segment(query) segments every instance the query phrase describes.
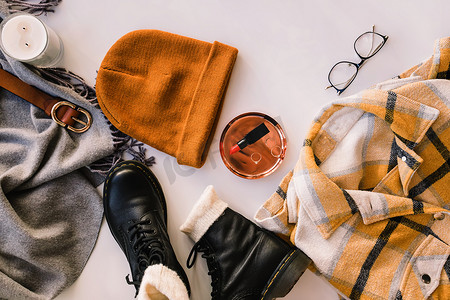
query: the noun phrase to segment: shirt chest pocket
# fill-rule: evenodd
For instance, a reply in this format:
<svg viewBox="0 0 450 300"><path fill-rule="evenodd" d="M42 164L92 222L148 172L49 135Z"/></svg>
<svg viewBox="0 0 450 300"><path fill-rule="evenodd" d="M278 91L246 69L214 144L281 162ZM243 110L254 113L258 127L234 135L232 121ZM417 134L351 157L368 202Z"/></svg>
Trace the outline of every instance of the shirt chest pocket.
<svg viewBox="0 0 450 300"><path fill-rule="evenodd" d="M447 272L450 272L449 267L450 261L449 257L450 253L450 247L446 244L435 237L430 234L420 245L412 255L406 266L405 272L401 282L400 288L396 295L396 299L428 299L438 287L441 281L443 275L446 278L445 282L449 280Z"/></svg>

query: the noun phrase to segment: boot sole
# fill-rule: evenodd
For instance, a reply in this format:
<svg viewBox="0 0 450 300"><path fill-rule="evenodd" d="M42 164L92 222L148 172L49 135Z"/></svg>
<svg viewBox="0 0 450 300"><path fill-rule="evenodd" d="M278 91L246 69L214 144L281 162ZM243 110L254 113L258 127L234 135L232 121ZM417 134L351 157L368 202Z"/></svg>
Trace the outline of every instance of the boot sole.
<svg viewBox="0 0 450 300"><path fill-rule="evenodd" d="M261 300L267 300L286 296L304 272L307 268L310 263L311 263L311 259L299 249L296 249L286 255L273 274L264 289L261 295Z"/></svg>

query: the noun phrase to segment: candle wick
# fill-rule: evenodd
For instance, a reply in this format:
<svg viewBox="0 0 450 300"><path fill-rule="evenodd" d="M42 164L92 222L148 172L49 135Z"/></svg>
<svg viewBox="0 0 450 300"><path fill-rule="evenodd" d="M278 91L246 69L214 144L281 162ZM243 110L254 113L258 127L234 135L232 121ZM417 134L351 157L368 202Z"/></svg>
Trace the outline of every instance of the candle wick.
<svg viewBox="0 0 450 300"><path fill-rule="evenodd" d="M24 30L26 30L26 27L21 28Z"/></svg>
<svg viewBox="0 0 450 300"><path fill-rule="evenodd" d="M29 43L25 43L26 47L29 47Z"/></svg>

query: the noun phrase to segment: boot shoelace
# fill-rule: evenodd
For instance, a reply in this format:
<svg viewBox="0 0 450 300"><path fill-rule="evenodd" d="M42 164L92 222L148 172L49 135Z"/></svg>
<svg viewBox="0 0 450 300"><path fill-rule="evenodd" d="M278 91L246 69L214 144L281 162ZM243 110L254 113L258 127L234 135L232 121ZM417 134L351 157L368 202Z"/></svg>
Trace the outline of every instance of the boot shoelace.
<svg viewBox="0 0 450 300"><path fill-rule="evenodd" d="M219 290L218 284L219 282L219 275L217 263L215 259L215 255L214 254L209 246L205 245L199 241L194 245L189 254L187 261L187 268L191 268L195 263L197 255L200 252L204 253L201 256L206 259L208 270L208 275L210 275L212 280L211 283L212 289L211 296L214 300Z"/></svg>
<svg viewBox="0 0 450 300"><path fill-rule="evenodd" d="M155 237L156 229L152 225L151 220L140 220L142 221L137 221L130 225L127 230L134 251L137 253L138 261L138 268L139 272L132 282L129 278L129 273L126 277L126 280L129 285L134 285L136 289L136 296L137 296L141 281L146 268L150 265L160 263L164 263L165 259L163 249L163 245L161 241L158 237Z"/></svg>

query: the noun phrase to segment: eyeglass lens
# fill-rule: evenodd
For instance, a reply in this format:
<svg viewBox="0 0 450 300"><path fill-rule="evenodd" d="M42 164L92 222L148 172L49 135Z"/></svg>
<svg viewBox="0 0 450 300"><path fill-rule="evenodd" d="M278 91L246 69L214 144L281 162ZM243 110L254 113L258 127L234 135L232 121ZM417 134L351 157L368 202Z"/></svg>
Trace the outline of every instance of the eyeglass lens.
<svg viewBox="0 0 450 300"><path fill-rule="evenodd" d="M332 85L333 86L338 89L343 90L349 86L357 75L358 69L363 64L365 60L373 56L381 49L385 42L386 38L379 34L375 32L366 32L357 38L354 44L354 48L356 52L362 61L358 64L352 62L346 61L342 61L334 65L329 74L329 80Z"/></svg>
<svg viewBox="0 0 450 300"><path fill-rule="evenodd" d="M354 46L355 50L360 57L363 58L369 58L379 51L379 50L382 46L384 44L384 40L382 36L376 33L372 32L369 32L362 34L355 42Z"/></svg>
<svg viewBox="0 0 450 300"><path fill-rule="evenodd" d="M349 62L344 61L338 63L334 66L330 72L329 76L329 80L332 85L340 89L342 89L348 86L353 80L356 76L358 70L356 64Z"/></svg>

